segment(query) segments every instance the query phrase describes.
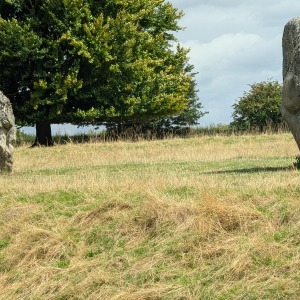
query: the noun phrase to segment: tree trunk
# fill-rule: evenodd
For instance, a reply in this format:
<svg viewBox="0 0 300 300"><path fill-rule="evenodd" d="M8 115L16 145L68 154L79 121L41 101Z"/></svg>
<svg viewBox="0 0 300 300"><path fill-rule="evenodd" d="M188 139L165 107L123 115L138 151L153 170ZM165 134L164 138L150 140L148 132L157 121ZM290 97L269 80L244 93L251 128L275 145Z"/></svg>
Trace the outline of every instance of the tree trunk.
<svg viewBox="0 0 300 300"><path fill-rule="evenodd" d="M51 129L51 125L49 122L45 121L40 121L36 122L36 138L34 143L32 146L32 147L39 146L52 146L54 145L52 137Z"/></svg>

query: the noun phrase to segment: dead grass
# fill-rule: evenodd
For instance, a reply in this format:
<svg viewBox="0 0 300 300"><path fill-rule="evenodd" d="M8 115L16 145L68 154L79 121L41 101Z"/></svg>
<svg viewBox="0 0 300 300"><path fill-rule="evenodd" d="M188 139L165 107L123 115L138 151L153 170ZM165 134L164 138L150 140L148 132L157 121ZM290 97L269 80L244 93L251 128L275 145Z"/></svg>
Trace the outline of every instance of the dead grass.
<svg viewBox="0 0 300 300"><path fill-rule="evenodd" d="M16 149L14 174L0 177L0 299L176 299L299 299L300 289L300 269L299 238L300 222L299 193L299 172L291 168L293 159L297 152L296 145L289 134L252 136L212 137L129 143L124 142L106 143L72 144L46 149L42 148L30 149L23 147Z"/></svg>

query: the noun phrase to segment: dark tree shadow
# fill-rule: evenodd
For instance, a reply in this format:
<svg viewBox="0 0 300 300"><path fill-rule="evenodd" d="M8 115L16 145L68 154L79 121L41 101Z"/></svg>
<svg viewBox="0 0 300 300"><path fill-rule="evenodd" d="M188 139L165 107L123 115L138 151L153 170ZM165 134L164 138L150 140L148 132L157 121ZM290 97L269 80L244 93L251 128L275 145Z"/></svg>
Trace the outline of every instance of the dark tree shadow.
<svg viewBox="0 0 300 300"><path fill-rule="evenodd" d="M208 175L215 174L221 174L240 173L253 173L270 172L289 171L291 171L295 169L291 166L286 166L288 167L262 167L246 168L229 170L225 170L213 171L204 172L204 174L210 174Z"/></svg>

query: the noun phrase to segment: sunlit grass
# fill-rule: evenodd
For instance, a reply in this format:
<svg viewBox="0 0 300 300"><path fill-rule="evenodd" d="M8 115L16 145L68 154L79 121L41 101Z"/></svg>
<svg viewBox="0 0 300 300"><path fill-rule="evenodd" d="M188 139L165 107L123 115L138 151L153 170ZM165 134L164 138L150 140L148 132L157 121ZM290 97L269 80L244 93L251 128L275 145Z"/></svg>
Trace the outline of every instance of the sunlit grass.
<svg viewBox="0 0 300 300"><path fill-rule="evenodd" d="M290 134L220 137L222 136L155 141L73 144L44 148L29 149L25 146L16 149L14 170L13 174L0 177L0 299L295 299L299 299L300 289L300 240L299 171L293 168L293 162L298 150Z"/></svg>

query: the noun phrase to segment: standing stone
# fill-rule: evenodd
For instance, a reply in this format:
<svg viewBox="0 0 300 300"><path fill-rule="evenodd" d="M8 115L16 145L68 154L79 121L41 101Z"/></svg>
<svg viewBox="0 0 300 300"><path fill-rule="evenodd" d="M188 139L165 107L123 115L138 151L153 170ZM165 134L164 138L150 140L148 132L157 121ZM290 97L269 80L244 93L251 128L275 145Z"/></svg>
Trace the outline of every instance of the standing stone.
<svg viewBox="0 0 300 300"><path fill-rule="evenodd" d="M13 165L13 148L12 143L15 139L16 134L15 127L15 120L11 104L8 98L0 91L0 172L11 172Z"/></svg>
<svg viewBox="0 0 300 300"><path fill-rule="evenodd" d="M289 127L300 150L300 17L296 17L288 22L285 26L284 30L282 43L283 51L283 79L282 102L281 112L283 117L287 123Z"/></svg>

